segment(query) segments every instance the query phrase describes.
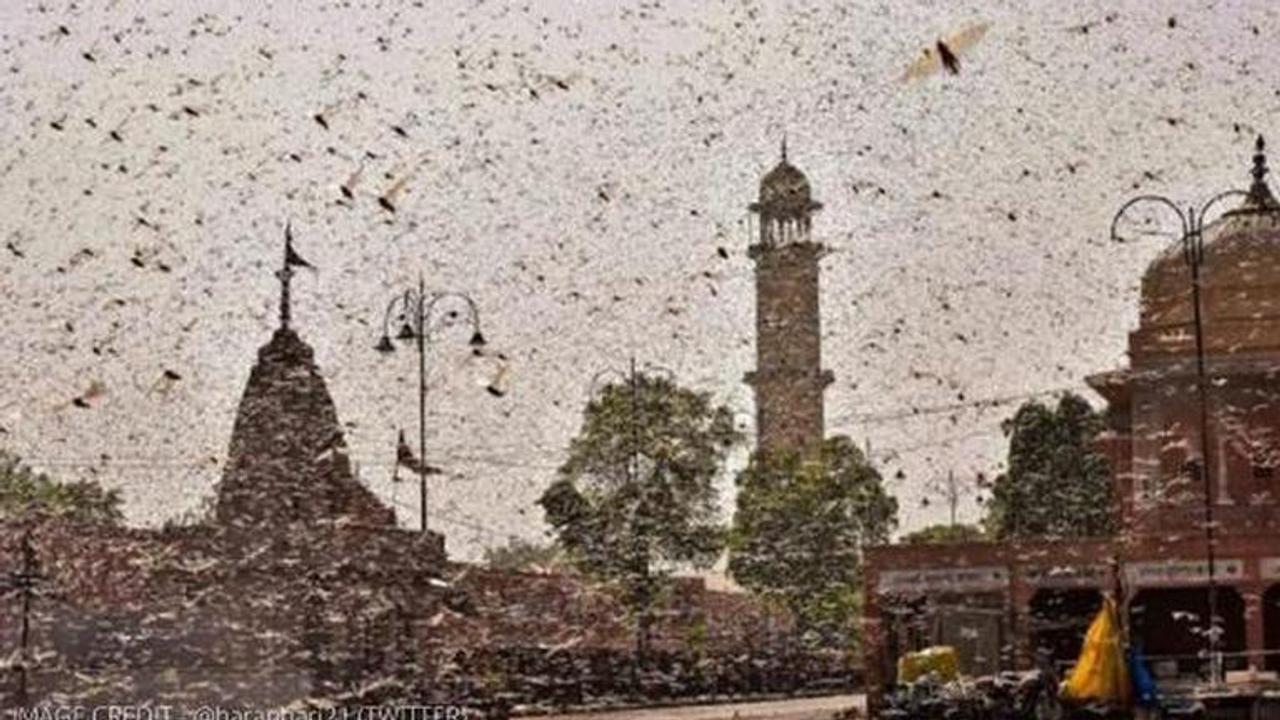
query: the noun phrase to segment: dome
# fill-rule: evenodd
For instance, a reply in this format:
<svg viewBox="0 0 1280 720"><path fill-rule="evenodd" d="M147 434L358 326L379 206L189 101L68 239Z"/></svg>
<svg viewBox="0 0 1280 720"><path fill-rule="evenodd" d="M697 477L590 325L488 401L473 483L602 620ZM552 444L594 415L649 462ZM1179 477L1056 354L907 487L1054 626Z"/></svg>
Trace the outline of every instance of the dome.
<svg viewBox="0 0 1280 720"><path fill-rule="evenodd" d="M1207 354L1252 356L1261 353L1280 353L1280 206L1263 180L1267 171L1260 138L1257 153L1254 158L1253 184L1240 205L1203 228L1203 258L1200 265L1202 321ZM1139 330L1130 337L1130 351L1136 360L1145 357L1194 353L1194 311L1191 301L1191 273L1184 256L1182 241L1173 243L1152 262L1143 277Z"/></svg>
<svg viewBox="0 0 1280 720"><path fill-rule="evenodd" d="M750 209L774 216L802 215L820 209L822 204L812 200L810 184L805 174L788 161L785 140L781 148L781 158L778 164L761 179L758 202L752 204Z"/></svg>
<svg viewBox="0 0 1280 720"><path fill-rule="evenodd" d="M811 188L806 176L797 168L784 158L773 169L762 178L760 185L759 199L762 204L784 203L789 204L807 204L811 198Z"/></svg>

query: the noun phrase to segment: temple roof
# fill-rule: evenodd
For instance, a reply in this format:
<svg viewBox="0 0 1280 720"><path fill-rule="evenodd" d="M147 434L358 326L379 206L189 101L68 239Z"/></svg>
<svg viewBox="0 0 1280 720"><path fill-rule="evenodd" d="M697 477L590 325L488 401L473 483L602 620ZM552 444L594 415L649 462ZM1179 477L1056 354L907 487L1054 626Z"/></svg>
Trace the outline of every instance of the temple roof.
<svg viewBox="0 0 1280 720"><path fill-rule="evenodd" d="M260 351L244 392L233 431L227 465L218 491L217 518L220 523L239 525L279 525L345 520L367 525L394 525L394 514L354 477L333 401L313 359L313 351L293 330L280 328Z"/></svg>
<svg viewBox="0 0 1280 720"><path fill-rule="evenodd" d="M283 527L295 523L313 524L323 521L346 521L366 525L395 525L394 514L354 477L334 403L314 360L313 350L289 326L289 288L293 265L307 266L287 242L283 269L278 274L282 284L281 324L267 344L260 349L240 403L232 435L228 460L218 491L216 515L219 524Z"/></svg>
<svg viewBox="0 0 1280 720"><path fill-rule="evenodd" d="M1280 353L1280 205L1265 182L1266 166L1263 141L1259 137L1254 157L1249 190L1222 195L1223 200L1239 194L1243 201L1203 228L1203 258L1200 264L1202 314L1207 353L1216 354ZM1140 328L1131 335L1130 352L1134 359L1193 353L1193 309L1190 301L1191 279L1181 240L1172 244L1153 261L1143 276Z"/></svg>

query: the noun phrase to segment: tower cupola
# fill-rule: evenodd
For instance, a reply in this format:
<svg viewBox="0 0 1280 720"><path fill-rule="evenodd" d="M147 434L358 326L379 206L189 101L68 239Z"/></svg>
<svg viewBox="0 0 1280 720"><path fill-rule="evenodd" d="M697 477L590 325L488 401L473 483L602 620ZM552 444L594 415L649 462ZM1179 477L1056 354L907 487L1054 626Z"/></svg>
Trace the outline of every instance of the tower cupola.
<svg viewBox="0 0 1280 720"><path fill-rule="evenodd" d="M803 172L789 162L785 138L781 146L781 156L778 164L763 177L760 183L758 200L749 205L749 209L760 216L760 228L759 243L766 245L774 245L797 242L808 242L812 214L822 208L822 204L812 199L810 184Z"/></svg>

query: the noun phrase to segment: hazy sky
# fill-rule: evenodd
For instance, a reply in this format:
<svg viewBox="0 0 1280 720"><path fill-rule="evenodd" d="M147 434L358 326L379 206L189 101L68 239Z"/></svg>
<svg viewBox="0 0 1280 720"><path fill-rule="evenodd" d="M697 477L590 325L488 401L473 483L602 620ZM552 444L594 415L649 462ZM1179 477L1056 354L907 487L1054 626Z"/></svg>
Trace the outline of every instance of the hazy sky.
<svg viewBox="0 0 1280 720"><path fill-rule="evenodd" d="M827 430L867 441L901 503L905 529L944 517L941 506L920 507L931 479L996 471L1005 447L998 427L1027 393L1083 388L1083 375L1122 364L1142 269L1160 248L1106 242L1112 212L1135 192L1161 192L1187 203L1245 183L1254 133L1280 134L1280 20L1273 2L649 2L360 2L306 3L14 2L0 3L0 286L6 327L0 348L0 443L64 478L91 474L124 492L131 521L151 524L198 508L221 473L236 405L257 351L274 327L281 231L291 217L299 251L320 268L296 279L294 322L316 351L364 479L416 527L416 488L389 484L396 427L416 428L415 368L408 352L385 359L373 351L386 301L423 271L431 289L466 291L478 301L491 345L511 357L508 396L497 400L482 390L495 366L470 358L462 331L431 350L429 459L450 469L431 498L452 553L467 558L513 534L534 538L544 528L535 500L554 474L597 369L624 366L629 355L664 365L734 408L749 431L754 409L741 375L754 365L754 300L745 219L760 176L776 162L781 134L824 205L814 232L833 249L821 267L825 363L837 376L827 395ZM961 55L961 74L901 80L924 46L981 22L987 35ZM107 391L84 410L69 403L96 381ZM392 215L376 198L401 181ZM338 189L354 177L354 203ZM182 380L156 385L166 368ZM970 496L961 517L978 516Z"/></svg>

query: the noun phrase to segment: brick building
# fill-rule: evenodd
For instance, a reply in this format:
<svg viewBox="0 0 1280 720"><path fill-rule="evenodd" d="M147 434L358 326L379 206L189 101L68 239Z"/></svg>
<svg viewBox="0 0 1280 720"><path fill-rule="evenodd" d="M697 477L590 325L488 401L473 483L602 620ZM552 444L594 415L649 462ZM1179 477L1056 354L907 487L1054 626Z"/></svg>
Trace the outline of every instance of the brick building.
<svg viewBox="0 0 1280 720"><path fill-rule="evenodd" d="M1129 367L1090 376L1087 381L1107 401L1107 427L1097 445L1108 460L1120 533L1114 538L1069 542L1037 542L878 547L867 552L865 626L867 671L876 688L893 684L896 658L903 652L939 642L957 646L966 672L1027 668L1047 656L1066 664L1075 658L1086 626L1106 591L1118 591L1132 640L1150 660L1157 679L1170 684L1203 673L1209 582L1204 485L1195 469L1201 458L1200 419L1190 274L1179 244L1160 255L1144 273L1138 328L1129 334ZM1280 670L1280 478L1274 473L1280 458L1280 403L1275 402L1280 374L1280 206L1263 180L1267 172L1260 139L1249 189L1242 201L1204 229L1204 260L1200 267L1210 495L1218 533L1214 566L1221 650L1225 669Z"/></svg>

